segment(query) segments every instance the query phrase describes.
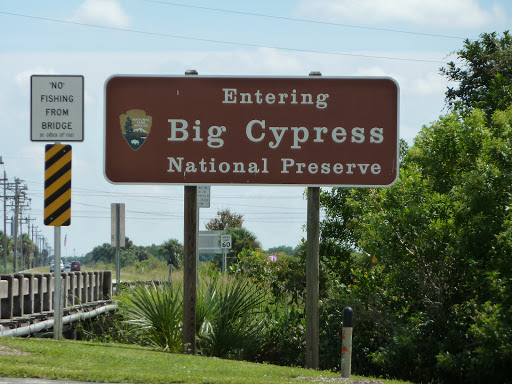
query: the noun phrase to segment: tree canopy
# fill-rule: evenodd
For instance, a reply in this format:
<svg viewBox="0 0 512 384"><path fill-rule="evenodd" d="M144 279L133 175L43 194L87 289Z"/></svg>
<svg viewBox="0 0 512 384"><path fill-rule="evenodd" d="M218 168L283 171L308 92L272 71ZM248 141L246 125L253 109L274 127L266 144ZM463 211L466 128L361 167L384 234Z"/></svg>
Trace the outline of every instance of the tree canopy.
<svg viewBox="0 0 512 384"><path fill-rule="evenodd" d="M482 109L489 118L494 111L507 109L512 103L512 36L506 30L500 38L496 32L480 34L480 40L472 41L466 38L463 49L456 52L461 63L450 61L446 67L441 68L441 73L451 81L455 82L456 86L448 88L446 92L446 101L449 106L456 111L462 111L474 108Z"/></svg>
<svg viewBox="0 0 512 384"><path fill-rule="evenodd" d="M184 255L183 245L179 243L178 239L169 239L160 246L159 251L159 255L166 259L168 263L172 265L175 268L179 269L183 264L183 253Z"/></svg>
<svg viewBox="0 0 512 384"><path fill-rule="evenodd" d="M224 230L230 228L241 228L244 222L243 215L239 214L231 213L230 209L225 209L217 212L217 217L210 220L205 226L207 230Z"/></svg>
<svg viewBox="0 0 512 384"><path fill-rule="evenodd" d="M360 316L373 317L378 312L379 322L373 325L372 338L365 340L367 349L376 346L374 351L359 358L368 364L369 373L404 376L399 371L403 365L414 366L414 371L406 373L407 378L415 380L430 380L432 371L445 379L457 371L477 378L492 355L495 382L504 382L505 367L512 362L512 312L508 303L512 302L512 268L509 261L512 241L512 109L494 113L489 125L482 111L476 110L464 119L452 114L443 117L432 125L423 128L403 160L399 180L394 187L383 189L334 189L321 195L326 217L322 226L323 250L334 257L333 246L344 249L353 247L361 252L357 257L347 252L338 252L340 265L345 266L344 284L358 297ZM382 335L391 335L393 342L375 343L378 327ZM365 264L358 264L362 258L370 261Z"/></svg>
<svg viewBox="0 0 512 384"><path fill-rule="evenodd" d="M358 323L357 343L363 347L353 352L360 372L426 382L435 381L452 383L475 382L510 382L508 375L512 359L512 266L509 259L512 252L512 38L508 31L500 37L496 33L482 34L478 41L466 40L458 53L459 63L450 62L440 72L456 84L445 93L451 112L430 125L423 127L410 148L402 142L399 180L393 187L380 189L350 189L336 188L322 193L321 202L326 214L321 227L322 268L329 277L325 289L331 296L352 306L360 319Z"/></svg>

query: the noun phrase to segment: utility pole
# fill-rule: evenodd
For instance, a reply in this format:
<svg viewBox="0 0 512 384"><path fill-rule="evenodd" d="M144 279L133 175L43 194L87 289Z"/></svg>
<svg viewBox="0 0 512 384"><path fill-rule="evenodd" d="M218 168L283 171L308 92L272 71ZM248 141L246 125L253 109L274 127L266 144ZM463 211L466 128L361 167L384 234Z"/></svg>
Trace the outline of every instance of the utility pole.
<svg viewBox="0 0 512 384"><path fill-rule="evenodd" d="M19 216L18 220L20 227L19 238L20 236L20 258L19 271L23 271L25 268L23 246L23 221L22 210L20 206L19 207Z"/></svg>
<svg viewBox="0 0 512 384"><path fill-rule="evenodd" d="M38 249L38 256L36 262L36 266L39 267L43 265L43 256L44 256L43 252L42 241L43 237L42 234L42 230L38 229L36 229L36 234L35 232L36 238L36 242Z"/></svg>
<svg viewBox="0 0 512 384"><path fill-rule="evenodd" d="M24 252L23 233L23 223L27 223L27 233L29 232L28 227L29 221L28 217L23 217L23 213L24 209L29 210L30 208L30 199L25 199L25 195L23 194L23 198L19 203L19 207L20 239L20 271L25 269L29 259L28 248L27 249L26 256ZM26 190L26 185L25 188Z"/></svg>
<svg viewBox="0 0 512 384"><path fill-rule="evenodd" d="M33 223L31 227L31 240L33 245L32 258L32 263L31 268L37 267L36 266L37 262L36 257L36 249L37 247L39 252L39 249L37 243L37 228L34 223ZM35 218L30 218L29 216L29 220L35 220Z"/></svg>
<svg viewBox="0 0 512 384"><path fill-rule="evenodd" d="M18 211L19 205L18 190L19 180L17 177L15 180L15 205L14 226L14 251L13 268L13 272L17 272L17 253L18 245L17 241L18 233L18 215L19 209Z"/></svg>
<svg viewBox="0 0 512 384"><path fill-rule="evenodd" d="M22 181L18 178L16 178L14 183L9 185L9 189L12 190L14 189L14 204L10 206L14 206L14 253L13 268L13 272L17 272L18 268L17 262L18 256L18 230L20 211L22 209L28 207L28 203L30 202L30 198L26 203L26 195L27 185L20 185Z"/></svg>
<svg viewBox="0 0 512 384"><path fill-rule="evenodd" d="M25 222L27 225L27 235L30 239L30 221L35 219L28 216L23 218L23 209L28 207L25 205L20 205L20 217L19 221L20 225L20 271L30 267L30 252L28 246L24 254L23 231L22 226Z"/></svg>
<svg viewBox="0 0 512 384"><path fill-rule="evenodd" d="M6 190L7 184L7 180L5 168L5 164L0 156L0 164L4 165L4 172L2 181L3 183L3 208L4 212L3 219L3 258L4 270L4 274L7 274L7 235L6 231L7 215L7 188Z"/></svg>

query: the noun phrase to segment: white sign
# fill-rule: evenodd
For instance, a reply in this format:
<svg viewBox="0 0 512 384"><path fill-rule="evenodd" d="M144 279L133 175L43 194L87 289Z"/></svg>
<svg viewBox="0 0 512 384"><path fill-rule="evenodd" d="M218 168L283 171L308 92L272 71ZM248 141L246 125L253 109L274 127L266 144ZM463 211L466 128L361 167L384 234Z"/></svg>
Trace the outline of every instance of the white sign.
<svg viewBox="0 0 512 384"><path fill-rule="evenodd" d="M199 231L198 238L198 246L199 254L220 254L224 251L220 246L220 242L219 244L220 237L224 231L220 230L214 230L212 231Z"/></svg>
<svg viewBox="0 0 512 384"><path fill-rule="evenodd" d="M221 248L224 249L231 249L232 247L232 236L230 235L221 235Z"/></svg>
<svg viewBox="0 0 512 384"><path fill-rule="evenodd" d="M119 246L124 248L125 244L125 203L111 203L111 245L116 248L117 244L117 236L119 236Z"/></svg>
<svg viewBox="0 0 512 384"><path fill-rule="evenodd" d="M70 76L31 75L31 141L50 141L55 142L84 141L84 120L83 116L84 102L84 77L80 75Z"/></svg>
<svg viewBox="0 0 512 384"><path fill-rule="evenodd" d="M197 197L198 207L201 208L209 208L210 206L210 186L198 186L197 189Z"/></svg>

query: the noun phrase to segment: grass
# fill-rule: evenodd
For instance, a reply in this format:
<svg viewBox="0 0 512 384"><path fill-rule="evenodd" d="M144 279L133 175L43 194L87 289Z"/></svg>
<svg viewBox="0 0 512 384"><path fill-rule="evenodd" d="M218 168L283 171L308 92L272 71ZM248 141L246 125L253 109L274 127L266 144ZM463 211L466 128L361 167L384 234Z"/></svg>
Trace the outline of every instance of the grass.
<svg viewBox="0 0 512 384"><path fill-rule="evenodd" d="M130 266L121 268L121 281L147 281L151 280L158 281L167 281L168 277L168 269L167 265L163 265L156 268L145 268L144 271L134 266ZM114 265L97 264L99 265L92 267L82 265L81 271L111 270L113 274L113 278L115 279L116 269ZM49 273L49 267L47 266L30 269L29 273ZM183 280L183 275L182 271L177 271L173 270L172 277L173 281L177 279L181 281Z"/></svg>
<svg viewBox="0 0 512 384"><path fill-rule="evenodd" d="M65 380L90 381L114 383L144 383L223 384L234 383L238 384L251 383L310 383L319 378L340 378L339 374L296 368L285 367L179 354L167 353L149 348L129 345L97 343L47 339L23 338L0 338L0 377L26 377ZM397 384L406 382L387 380L379 380L384 383ZM362 380L363 378L354 376L351 378Z"/></svg>
<svg viewBox="0 0 512 384"><path fill-rule="evenodd" d="M168 266L166 262L153 263L146 264L143 270L140 265L132 265L121 268L121 281L129 282L138 281L168 281ZM96 263L94 266L82 265L81 271L86 271L111 270L113 275L114 280L116 277L116 268L115 264ZM183 284L183 269L179 270L173 269L171 278L173 282ZM199 262L199 275L207 275L209 266L207 262ZM49 266L45 266L41 267L37 267L29 270L30 273L49 273Z"/></svg>

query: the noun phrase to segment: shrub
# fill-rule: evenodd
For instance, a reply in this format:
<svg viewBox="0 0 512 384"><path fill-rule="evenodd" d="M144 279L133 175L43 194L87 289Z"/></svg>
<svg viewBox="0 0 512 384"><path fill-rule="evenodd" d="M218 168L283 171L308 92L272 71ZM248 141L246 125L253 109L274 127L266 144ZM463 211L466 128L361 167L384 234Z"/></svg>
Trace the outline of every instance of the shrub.
<svg viewBox="0 0 512 384"><path fill-rule="evenodd" d="M246 279L241 279L229 282L213 278L205 286L201 293L200 305L198 309L199 318L198 349L203 355L234 359L254 360L262 347L263 320L262 313L262 306L265 302L265 295L263 291Z"/></svg>
<svg viewBox="0 0 512 384"><path fill-rule="evenodd" d="M120 298L120 308L128 323L143 331L141 335L143 339L147 339L152 344L170 352L180 352L182 348L183 337L182 330L182 304L183 296L180 289L173 288L172 285L163 283L158 285L153 282L149 285L138 285L134 289L125 291Z"/></svg>
<svg viewBox="0 0 512 384"><path fill-rule="evenodd" d="M265 329L265 344L257 360L285 366L305 366L305 335L306 325L305 312L303 307L294 303L288 303L282 302L267 306L266 310Z"/></svg>

